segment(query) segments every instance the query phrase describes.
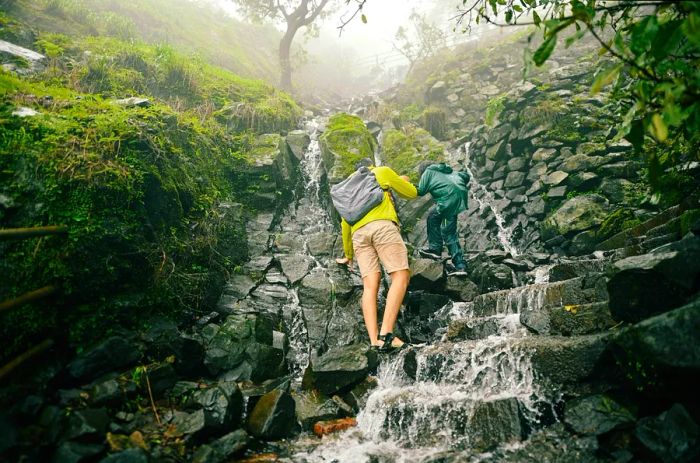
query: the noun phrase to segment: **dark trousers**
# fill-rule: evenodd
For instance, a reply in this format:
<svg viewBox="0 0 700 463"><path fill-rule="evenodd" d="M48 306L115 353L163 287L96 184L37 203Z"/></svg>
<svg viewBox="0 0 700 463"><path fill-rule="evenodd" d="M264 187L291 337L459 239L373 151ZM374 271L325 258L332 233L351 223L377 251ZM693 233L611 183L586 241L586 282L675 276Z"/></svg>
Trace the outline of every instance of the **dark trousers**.
<svg viewBox="0 0 700 463"><path fill-rule="evenodd" d="M433 205L427 216L427 231L429 248L439 254L442 253L443 245L447 246L448 251L452 259L453 264L457 267L465 265L463 254L459 241L457 233L457 216L442 217L437 211L437 207Z"/></svg>

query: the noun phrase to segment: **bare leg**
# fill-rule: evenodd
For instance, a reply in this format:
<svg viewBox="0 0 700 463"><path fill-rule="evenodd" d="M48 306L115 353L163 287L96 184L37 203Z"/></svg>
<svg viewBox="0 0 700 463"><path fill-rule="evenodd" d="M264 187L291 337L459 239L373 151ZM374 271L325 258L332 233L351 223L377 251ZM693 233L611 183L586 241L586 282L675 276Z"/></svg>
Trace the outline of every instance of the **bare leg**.
<svg viewBox="0 0 700 463"><path fill-rule="evenodd" d="M377 317L377 299L380 281L382 273L376 272L363 277L363 287L362 302L361 302L364 320L369 337L371 345L377 345L378 332Z"/></svg>
<svg viewBox="0 0 700 463"><path fill-rule="evenodd" d="M381 330L382 335L393 331L400 307L405 295L410 279L410 274L409 270L399 270L390 274L391 280L391 284L387 295L385 308ZM402 340L397 339L391 344L398 346L403 344Z"/></svg>

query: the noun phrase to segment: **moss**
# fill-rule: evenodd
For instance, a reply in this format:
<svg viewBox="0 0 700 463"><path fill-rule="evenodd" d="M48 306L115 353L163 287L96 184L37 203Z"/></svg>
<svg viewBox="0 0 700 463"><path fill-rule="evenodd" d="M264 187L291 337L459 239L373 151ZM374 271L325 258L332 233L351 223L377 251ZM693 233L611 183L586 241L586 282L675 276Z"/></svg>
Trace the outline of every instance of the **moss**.
<svg viewBox="0 0 700 463"><path fill-rule="evenodd" d="M444 139L446 130L446 115L444 110L436 107L428 107L423 111L422 118L422 127L428 131L432 136L440 140Z"/></svg>
<svg viewBox="0 0 700 463"><path fill-rule="evenodd" d="M619 208L609 214L603 221L597 232L597 236L599 240L604 240L609 238L625 229L638 225L641 222L635 216L632 210L627 208Z"/></svg>
<svg viewBox="0 0 700 463"><path fill-rule="evenodd" d="M383 153L383 160L385 164L393 169L400 174L407 175L414 182L418 181L417 167L420 162L426 160L440 162L445 160L445 147L431 136L427 131L421 128L410 127L403 130L391 130L386 133L384 138Z"/></svg>
<svg viewBox="0 0 700 463"><path fill-rule="evenodd" d="M327 165L332 167L334 171L333 177L339 178L346 177L355 170L356 163L364 158L374 159L374 152L377 145L375 140L363 122L359 117L340 112L329 119L326 130L320 138L321 145Z"/></svg>
<svg viewBox="0 0 700 463"><path fill-rule="evenodd" d="M506 95L502 94L493 98L491 98L487 104L484 120L487 126L492 127L498 122L498 118L504 109L505 107Z"/></svg>
<svg viewBox="0 0 700 463"><path fill-rule="evenodd" d="M700 209L693 209L684 212L680 217L680 224L681 236L685 236L691 229L694 224L700 219Z"/></svg>

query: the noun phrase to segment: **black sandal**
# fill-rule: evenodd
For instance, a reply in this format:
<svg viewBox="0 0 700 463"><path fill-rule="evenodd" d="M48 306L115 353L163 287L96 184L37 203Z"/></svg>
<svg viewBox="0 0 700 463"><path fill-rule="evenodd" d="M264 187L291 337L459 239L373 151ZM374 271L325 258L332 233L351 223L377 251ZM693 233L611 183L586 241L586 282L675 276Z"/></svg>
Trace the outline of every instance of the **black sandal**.
<svg viewBox="0 0 700 463"><path fill-rule="evenodd" d="M395 338L394 334L390 332L383 335L378 335L378 340L383 342L384 344L377 349L381 352L392 352L397 351L406 347L407 347L407 343L405 342L400 346L392 346L392 342Z"/></svg>

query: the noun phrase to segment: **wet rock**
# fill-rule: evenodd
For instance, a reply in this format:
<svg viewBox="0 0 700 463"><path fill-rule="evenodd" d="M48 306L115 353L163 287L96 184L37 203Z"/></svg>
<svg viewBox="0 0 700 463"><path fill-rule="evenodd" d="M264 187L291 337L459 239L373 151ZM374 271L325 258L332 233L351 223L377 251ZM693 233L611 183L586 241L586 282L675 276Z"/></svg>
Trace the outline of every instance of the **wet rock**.
<svg viewBox="0 0 700 463"><path fill-rule="evenodd" d="M223 436L220 438L208 444L201 446L194 454L192 459L193 463L222 463L230 460L231 457L241 452L247 447L248 441L248 435L244 430L240 429Z"/></svg>
<svg viewBox="0 0 700 463"><path fill-rule="evenodd" d="M568 249L570 254L577 256L588 254L592 252L599 241L595 230L586 230L575 235L572 239Z"/></svg>
<svg viewBox="0 0 700 463"><path fill-rule="evenodd" d="M682 405L674 404L670 409L656 417L651 417L640 419L635 430L635 435L640 442L664 462L686 462L695 461L700 455L700 429Z"/></svg>
<svg viewBox="0 0 700 463"><path fill-rule="evenodd" d="M565 408L564 422L578 434L599 435L626 425L629 425L635 421L635 417L631 412L609 397L605 395L595 395L568 401Z"/></svg>
<svg viewBox="0 0 700 463"><path fill-rule="evenodd" d="M521 440L523 431L521 422L518 401L514 398L479 403L475 409L469 423L469 431L470 442L473 447L478 450L486 450L504 442Z"/></svg>
<svg viewBox="0 0 700 463"><path fill-rule="evenodd" d="M99 463L148 463L148 455L143 449L137 448L132 449L128 449L117 453L112 454L101 460Z"/></svg>
<svg viewBox="0 0 700 463"><path fill-rule="evenodd" d="M355 413L359 413L365 407L368 398L372 391L378 387L378 381L376 377L372 376L368 376L360 383L353 387L351 391L343 396L346 403L350 405ZM413 376L415 379L415 374Z"/></svg>
<svg viewBox="0 0 700 463"><path fill-rule="evenodd" d="M601 183L600 190L612 203L622 203L627 201L631 194L631 190L634 185L631 181L624 179L605 178Z"/></svg>
<svg viewBox="0 0 700 463"><path fill-rule="evenodd" d="M110 419L105 409L84 409L73 412L67 419L65 427L63 430L63 439L68 440L90 436L98 436L105 433L109 424Z"/></svg>
<svg viewBox="0 0 700 463"><path fill-rule="evenodd" d="M616 320L638 321L655 314L678 307L685 302L689 295L698 290L700 270L700 238L690 237L650 253L626 258L615 263L613 269L615 273L611 276L608 286L611 313Z"/></svg>
<svg viewBox="0 0 700 463"><path fill-rule="evenodd" d="M446 294L458 301L471 302L479 293L479 288L474 282L467 278L456 276L448 276L446 280L445 289Z"/></svg>
<svg viewBox="0 0 700 463"><path fill-rule="evenodd" d="M69 441L61 444L56 450L52 462L57 463L77 463L90 460L103 451L105 445Z"/></svg>
<svg viewBox="0 0 700 463"><path fill-rule="evenodd" d="M540 326L545 326L549 329L539 334L554 334L567 336L596 333L605 331L615 325L615 321L611 317L607 301L585 304L578 304L546 309L548 314L549 318L546 322L540 324Z"/></svg>
<svg viewBox="0 0 700 463"><path fill-rule="evenodd" d="M312 259L304 255L295 254L280 256L279 260L282 271L289 281L291 285L295 284L307 275L313 264Z"/></svg>
<svg viewBox="0 0 700 463"><path fill-rule="evenodd" d="M196 435L202 433L206 427L206 420L204 410L199 409L191 413L177 411L173 412L171 423L175 426L177 432L186 435Z"/></svg>
<svg viewBox="0 0 700 463"><path fill-rule="evenodd" d="M613 345L619 347L619 352L632 354L634 358L641 359L659 368L674 369L700 369L700 338L700 299L696 299L688 305L645 320L619 333L613 340Z"/></svg>
<svg viewBox="0 0 700 463"><path fill-rule="evenodd" d="M305 307L329 307L331 303L331 298L334 293L334 288L328 274L325 270L317 269L303 278L298 289L298 293L300 301Z"/></svg>
<svg viewBox="0 0 700 463"><path fill-rule="evenodd" d="M230 297L235 301L243 299L250 294L250 293L255 287L257 283L249 275L241 274L237 274L230 277L224 288L223 294Z"/></svg>
<svg viewBox="0 0 700 463"><path fill-rule="evenodd" d="M425 319L450 302L450 300L448 296L441 294L434 294L423 291L410 291L405 302L407 310L413 315Z"/></svg>
<svg viewBox="0 0 700 463"><path fill-rule="evenodd" d="M319 437L329 434L342 431L357 426L357 422L355 418L341 418L336 420L321 421L314 424L313 429L314 434Z"/></svg>
<svg viewBox="0 0 700 463"><path fill-rule="evenodd" d="M68 372L74 378L80 380L88 380L110 371L117 370L135 363L141 357L141 353L131 340L124 336L113 336L77 357L68 366Z"/></svg>
<svg viewBox="0 0 700 463"><path fill-rule="evenodd" d="M303 392L293 393L292 396L295 402L296 417L303 430L311 430L315 423L319 421L337 418L341 414L341 410L338 404L331 399L315 391Z"/></svg>
<svg viewBox="0 0 700 463"><path fill-rule="evenodd" d="M296 431L297 426L295 412L295 403L293 398L287 393L281 390L277 389L265 395L260 398L254 408L249 417L247 426L248 430L253 436L266 440L274 440L289 437Z"/></svg>
<svg viewBox="0 0 700 463"><path fill-rule="evenodd" d="M90 402L94 405L110 405L115 404L124 398L124 393L120 384L116 379L110 379L98 383L93 386L90 392Z"/></svg>
<svg viewBox="0 0 700 463"><path fill-rule="evenodd" d="M435 288L443 277L444 270L442 262L428 259L419 258L410 263L410 269L411 275L410 286L411 288L422 289L420 288L426 289Z"/></svg>
<svg viewBox="0 0 700 463"><path fill-rule="evenodd" d="M519 343L520 347L531 351L533 368L541 377L545 377L556 384L569 384L576 383L591 376L598 366L606 347L608 338L606 335L590 335L570 338L553 338L535 337L525 339Z"/></svg>
<svg viewBox="0 0 700 463"><path fill-rule="evenodd" d="M360 344L341 346L332 348L322 355L312 355L309 367L315 387L323 393L328 395L332 395L340 391L349 389L356 384L360 383L377 364L377 354L368 345Z"/></svg>
<svg viewBox="0 0 700 463"><path fill-rule="evenodd" d="M292 153L298 160L302 160L304 158L304 154L309 145L311 140L309 135L306 131L302 130L294 130L290 131L286 137L286 141L289 148Z"/></svg>
<svg viewBox="0 0 700 463"><path fill-rule="evenodd" d="M161 363L149 368L147 372L151 390L154 396L159 396L164 392L173 387L179 378L172 364L168 363ZM141 385L145 388L146 384Z"/></svg>
<svg viewBox="0 0 700 463"><path fill-rule="evenodd" d="M498 320L491 318L485 319L476 319L478 320L466 319L454 320L449 325L447 333L447 339L451 341L475 340L484 339L489 336L494 335L498 333L499 325Z"/></svg>
<svg viewBox="0 0 700 463"><path fill-rule="evenodd" d="M567 235L586 230L599 225L607 217L608 211L608 204L606 199L598 195L593 194L591 195L584 195L575 197L567 201L558 209L546 218L542 226L543 238L546 239L558 235Z"/></svg>
<svg viewBox="0 0 700 463"><path fill-rule="evenodd" d="M181 382L173 392L174 399L180 401L183 407L189 410L201 409L204 413L205 425L209 430L215 432L233 428L240 424L243 408L243 396L236 382L221 382L209 385Z"/></svg>

